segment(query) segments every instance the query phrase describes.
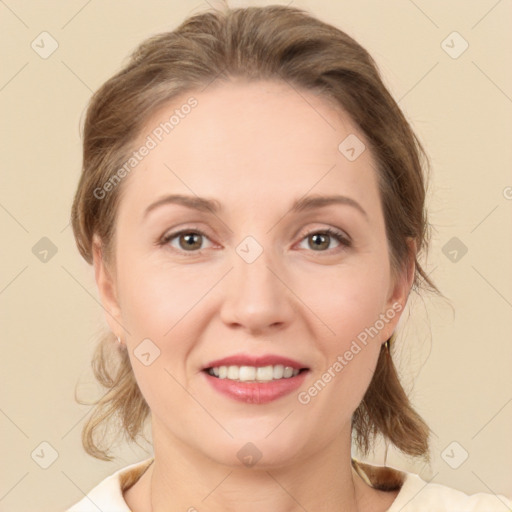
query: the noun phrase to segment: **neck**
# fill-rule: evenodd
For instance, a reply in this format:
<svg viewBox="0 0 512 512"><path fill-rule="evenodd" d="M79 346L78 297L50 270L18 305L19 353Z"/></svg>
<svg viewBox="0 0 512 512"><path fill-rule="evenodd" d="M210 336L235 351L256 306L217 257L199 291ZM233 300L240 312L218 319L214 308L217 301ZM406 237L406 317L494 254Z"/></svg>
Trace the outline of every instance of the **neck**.
<svg viewBox="0 0 512 512"><path fill-rule="evenodd" d="M264 510L276 512L292 512L308 510L321 510L325 512L360 512L358 505L365 486L352 469L351 462L350 429L309 457L296 456L290 463L263 466L258 463L253 467L223 465L195 451L175 439L164 438L153 426L154 461L149 470L151 512L201 511L218 512L254 512Z"/></svg>

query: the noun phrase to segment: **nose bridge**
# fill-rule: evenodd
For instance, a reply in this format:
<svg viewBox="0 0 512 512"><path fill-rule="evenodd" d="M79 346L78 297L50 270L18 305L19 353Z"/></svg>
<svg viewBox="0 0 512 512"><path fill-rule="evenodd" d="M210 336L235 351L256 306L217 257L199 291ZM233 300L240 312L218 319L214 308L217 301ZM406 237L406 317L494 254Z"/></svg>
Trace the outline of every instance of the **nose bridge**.
<svg viewBox="0 0 512 512"><path fill-rule="evenodd" d="M262 247L253 237L247 237L236 249L233 255L233 269L229 277L225 295L223 300L222 313L223 320L229 324L239 324L249 330L262 331L272 326L283 325L289 322L293 311L290 294L283 282L285 277L278 278L281 266L277 260L274 251Z"/></svg>

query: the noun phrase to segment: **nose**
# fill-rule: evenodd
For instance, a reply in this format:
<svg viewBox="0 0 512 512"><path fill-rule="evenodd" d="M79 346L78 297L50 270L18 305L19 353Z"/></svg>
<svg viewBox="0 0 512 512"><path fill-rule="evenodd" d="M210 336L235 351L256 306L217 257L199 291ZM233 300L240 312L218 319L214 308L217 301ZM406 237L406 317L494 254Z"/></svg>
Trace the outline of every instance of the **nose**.
<svg viewBox="0 0 512 512"><path fill-rule="evenodd" d="M233 269L226 278L223 300L221 308L221 318L225 324L232 328L242 329L251 334L264 335L285 328L292 320L294 312L293 301L293 294L287 286L286 277L283 271L279 271L280 266L269 257L269 251L265 251L252 263L247 262L235 253L233 261Z"/></svg>

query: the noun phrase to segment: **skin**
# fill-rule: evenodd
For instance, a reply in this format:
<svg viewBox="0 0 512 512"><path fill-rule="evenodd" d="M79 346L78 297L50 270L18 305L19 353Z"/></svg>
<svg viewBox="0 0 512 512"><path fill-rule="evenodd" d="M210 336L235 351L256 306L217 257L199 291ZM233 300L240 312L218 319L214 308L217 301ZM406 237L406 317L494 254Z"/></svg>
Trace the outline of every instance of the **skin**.
<svg viewBox="0 0 512 512"><path fill-rule="evenodd" d="M263 510L384 511L390 506L397 493L373 490L351 468L350 420L371 380L381 346L395 329L400 312L306 405L299 403L297 393L308 389L349 347L358 334L398 303L404 307L412 282L413 262L393 280L374 160L368 148L352 163L337 148L350 133L366 143L364 136L346 113L312 91L296 91L285 83L236 81L214 84L193 94L199 103L122 183L123 193L117 219L114 267L108 267L101 257L99 239L93 252L96 280L109 325L127 347L139 387L151 410L155 462L124 496L133 512L189 510L250 512ZM284 355L306 363L311 370L299 390L267 404L242 404L220 394L207 383L201 370L209 361L237 353ZM143 220L145 208L170 193L217 199L223 207L216 215L172 203L156 208ZM336 193L351 197L367 214L345 203L297 213L289 212L293 201L307 195L330 195ZM159 247L159 238L183 228L206 233L196 241L202 252L191 251L179 236ZM140 142L189 97L190 93L155 112L141 133ZM264 250L254 262L248 263L235 252L238 245L251 234ZM160 348L160 356L147 367L132 352L147 337ZM348 248L328 236L318 250L311 236L329 227L349 236L353 244ZM255 467L245 467L235 454L249 441L263 454Z"/></svg>

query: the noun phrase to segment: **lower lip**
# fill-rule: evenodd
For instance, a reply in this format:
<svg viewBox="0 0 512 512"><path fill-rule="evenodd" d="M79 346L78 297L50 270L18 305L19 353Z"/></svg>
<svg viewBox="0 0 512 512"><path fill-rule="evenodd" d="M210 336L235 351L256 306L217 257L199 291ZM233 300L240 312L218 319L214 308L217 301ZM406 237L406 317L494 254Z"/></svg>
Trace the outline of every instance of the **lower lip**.
<svg viewBox="0 0 512 512"><path fill-rule="evenodd" d="M267 382L240 382L228 379L221 379L213 376L205 372L203 372L207 380L215 390L235 400L246 403L253 404L265 404L291 393L300 387L303 382L308 371L303 371L295 376Z"/></svg>

